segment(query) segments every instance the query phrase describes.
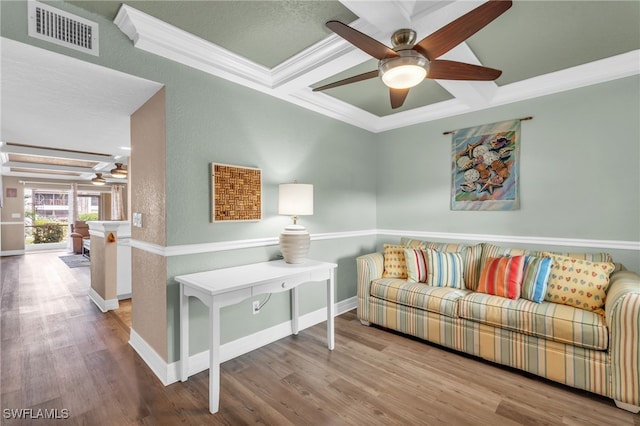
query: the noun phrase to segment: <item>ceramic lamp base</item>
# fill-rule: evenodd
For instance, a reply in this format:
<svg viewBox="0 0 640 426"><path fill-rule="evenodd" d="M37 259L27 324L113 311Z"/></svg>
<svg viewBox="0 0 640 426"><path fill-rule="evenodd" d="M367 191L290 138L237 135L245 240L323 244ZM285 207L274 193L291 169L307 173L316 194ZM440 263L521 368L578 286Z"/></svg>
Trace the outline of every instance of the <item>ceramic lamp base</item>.
<svg viewBox="0 0 640 426"><path fill-rule="evenodd" d="M310 236L306 229L300 225L288 225L280 235L279 239L281 251L285 262L294 264L304 262L308 253L310 245Z"/></svg>

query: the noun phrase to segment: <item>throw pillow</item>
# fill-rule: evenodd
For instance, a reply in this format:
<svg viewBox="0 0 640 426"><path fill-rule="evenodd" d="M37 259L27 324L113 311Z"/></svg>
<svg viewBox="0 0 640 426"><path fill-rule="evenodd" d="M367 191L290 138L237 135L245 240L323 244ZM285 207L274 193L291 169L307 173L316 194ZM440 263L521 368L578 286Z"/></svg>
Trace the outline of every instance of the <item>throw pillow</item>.
<svg viewBox="0 0 640 426"><path fill-rule="evenodd" d="M488 258L482 271L477 291L483 293L499 296L515 300L520 299L523 276L524 264L524 256L513 256L509 257Z"/></svg>
<svg viewBox="0 0 640 426"><path fill-rule="evenodd" d="M408 280L415 282L427 282L427 263L426 252L421 249L409 249L405 248L404 252L407 269Z"/></svg>
<svg viewBox="0 0 640 426"><path fill-rule="evenodd" d="M404 252L405 246L388 244L384 244L384 251L383 255L384 259L384 271L382 277L385 278L396 278L407 279L407 270Z"/></svg>
<svg viewBox="0 0 640 426"><path fill-rule="evenodd" d="M463 260L460 253L455 253L443 252L430 249L425 249L427 260L427 284L440 287L451 287L460 289L464 289L463 267Z"/></svg>
<svg viewBox="0 0 640 426"><path fill-rule="evenodd" d="M525 258L524 271L523 276L522 297L537 303L541 303L544 299L547 291L547 284L551 269L552 259L548 257L544 257L544 258L526 255Z"/></svg>
<svg viewBox="0 0 640 426"><path fill-rule="evenodd" d="M413 248L426 248L442 252L454 252L462 254L463 264L463 274L465 285L467 289L475 290L476 289L480 273L480 263L483 245L479 244L473 246L469 246L459 243L453 243L426 241L422 241L405 237L401 237L401 244Z"/></svg>
<svg viewBox="0 0 640 426"><path fill-rule="evenodd" d="M545 300L556 303L572 306L601 314L605 314L603 308L606 296L606 291L609 285L609 277L615 266L610 262L593 262L581 259L545 253L553 259L553 265L550 273Z"/></svg>

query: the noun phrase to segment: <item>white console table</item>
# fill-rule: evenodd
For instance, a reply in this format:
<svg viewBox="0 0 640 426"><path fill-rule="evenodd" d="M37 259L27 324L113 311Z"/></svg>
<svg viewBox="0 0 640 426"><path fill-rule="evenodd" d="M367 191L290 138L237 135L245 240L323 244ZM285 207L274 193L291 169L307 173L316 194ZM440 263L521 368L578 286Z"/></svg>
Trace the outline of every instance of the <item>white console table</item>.
<svg viewBox="0 0 640 426"><path fill-rule="evenodd" d="M320 281L326 281L327 295L327 341L329 350L334 350L334 275L337 264L312 260L308 260L300 264L289 264L279 260L178 276L174 277L180 284L180 373L181 381L188 381L189 371L189 296L198 297L209 309L209 352L210 358L209 381L209 409L211 413L217 413L219 406L220 380L220 359L219 355L220 339L220 311L222 307L238 303L246 299L257 295L291 290L292 334L298 334L298 299L297 288L301 283Z"/></svg>

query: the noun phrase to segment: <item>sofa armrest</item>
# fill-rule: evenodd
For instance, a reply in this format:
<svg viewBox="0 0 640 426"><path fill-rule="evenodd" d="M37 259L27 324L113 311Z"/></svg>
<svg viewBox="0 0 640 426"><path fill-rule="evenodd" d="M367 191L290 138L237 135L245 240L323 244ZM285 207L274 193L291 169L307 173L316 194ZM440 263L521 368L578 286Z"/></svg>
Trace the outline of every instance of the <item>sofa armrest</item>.
<svg viewBox="0 0 640 426"><path fill-rule="evenodd" d="M640 406L640 275L628 270L614 272L611 276L605 304L605 312L607 325L609 329L609 351L611 366L611 373L612 399L635 406Z"/></svg>
<svg viewBox="0 0 640 426"><path fill-rule="evenodd" d="M378 252L361 256L356 259L357 267L357 281L358 285L357 289L358 301L357 314L362 323L368 323L369 319L369 301L371 281L378 278L381 278L384 270L384 258L383 254Z"/></svg>

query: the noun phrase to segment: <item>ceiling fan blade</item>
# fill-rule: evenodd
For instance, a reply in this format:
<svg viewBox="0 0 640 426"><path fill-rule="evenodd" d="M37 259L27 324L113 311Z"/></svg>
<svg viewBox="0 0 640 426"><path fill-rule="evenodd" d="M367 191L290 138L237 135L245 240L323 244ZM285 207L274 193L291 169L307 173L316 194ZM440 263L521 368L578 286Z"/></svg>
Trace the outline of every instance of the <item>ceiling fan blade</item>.
<svg viewBox="0 0 640 426"><path fill-rule="evenodd" d="M354 76L332 83L319 87L313 89L312 91L321 91L332 88L344 85L361 81L373 78L378 77L379 73L377 69L369 72Z"/></svg>
<svg viewBox="0 0 640 426"><path fill-rule="evenodd" d="M464 41L495 19L511 7L513 1L491 0L448 24L426 37L414 46L414 50L418 51L430 60L434 60Z"/></svg>
<svg viewBox="0 0 640 426"><path fill-rule="evenodd" d="M443 60L435 60L430 63L427 78L433 79L452 80L464 80L487 81L492 81L496 79L502 74L501 70L470 64L455 61Z"/></svg>
<svg viewBox="0 0 640 426"><path fill-rule="evenodd" d="M347 25L341 22L332 20L327 22L326 26L334 32L352 44L373 57L380 60L391 57L399 56L395 51L367 35L358 31Z"/></svg>
<svg viewBox="0 0 640 426"><path fill-rule="evenodd" d="M398 108L402 106L409 92L410 88L404 89L396 89L390 88L390 97L392 110Z"/></svg>

